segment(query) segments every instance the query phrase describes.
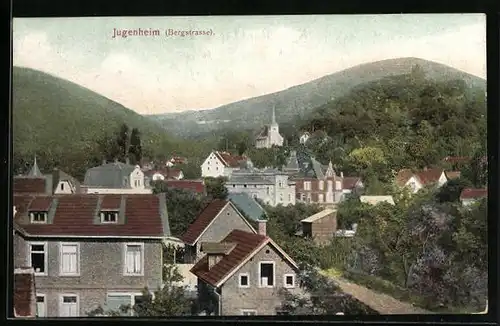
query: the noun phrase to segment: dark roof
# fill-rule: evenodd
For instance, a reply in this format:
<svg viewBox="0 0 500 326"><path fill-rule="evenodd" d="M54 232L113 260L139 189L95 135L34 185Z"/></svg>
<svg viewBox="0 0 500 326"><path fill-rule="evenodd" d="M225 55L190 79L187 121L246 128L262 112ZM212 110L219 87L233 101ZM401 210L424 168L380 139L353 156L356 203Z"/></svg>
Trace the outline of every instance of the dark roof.
<svg viewBox="0 0 500 326"><path fill-rule="evenodd" d="M210 224L218 215L222 210L229 202L225 200L218 199L209 203L205 208L198 216L194 222L189 226L185 234L181 238L182 241L192 246L196 241L203 233Z"/></svg>
<svg viewBox="0 0 500 326"><path fill-rule="evenodd" d="M112 162L88 169L85 175L84 181L83 185L87 187L121 188L130 188L130 185L124 186L124 177L129 178L130 174L135 170L136 166L131 165L120 162Z"/></svg>
<svg viewBox="0 0 500 326"><path fill-rule="evenodd" d="M46 179L43 177L32 178L32 177L17 176L13 178L13 193L38 194L42 194L46 193Z"/></svg>
<svg viewBox="0 0 500 326"><path fill-rule="evenodd" d="M199 193L204 193L205 191L205 186L203 182L204 181L192 180L167 180L165 181L167 185L167 186L176 189L184 189L193 191Z"/></svg>
<svg viewBox="0 0 500 326"><path fill-rule="evenodd" d="M208 257L204 256L199 262L195 264L191 270L191 272L199 278L213 286L217 286L220 281L243 262L247 258L269 239L268 237L239 230L233 230L222 242L235 243L236 247L227 255L226 255L208 271Z"/></svg>
<svg viewBox="0 0 500 326"><path fill-rule="evenodd" d="M15 217L15 221L27 234L35 236L104 236L125 237L129 236L146 237L159 237L170 236L165 194L102 195L74 194L76 195L44 196L14 196L14 204L18 212ZM119 219L123 222L114 224L100 224L99 217L99 209L116 208L120 208ZM27 212L34 208L39 209L48 208L48 218L46 224L30 224Z"/></svg>
<svg viewBox="0 0 500 326"><path fill-rule="evenodd" d="M267 215L265 211L262 207L256 200L252 198L246 193L228 193L228 199L240 210L251 219L255 221L262 219L263 215Z"/></svg>
<svg viewBox="0 0 500 326"><path fill-rule="evenodd" d="M467 188L463 189L460 195L460 200L467 199L471 199L484 198L488 196L488 192L487 188L478 189L476 188Z"/></svg>
<svg viewBox="0 0 500 326"><path fill-rule="evenodd" d="M34 273L32 268L22 268L14 270L14 307L15 317L36 317L36 307L35 280Z"/></svg>

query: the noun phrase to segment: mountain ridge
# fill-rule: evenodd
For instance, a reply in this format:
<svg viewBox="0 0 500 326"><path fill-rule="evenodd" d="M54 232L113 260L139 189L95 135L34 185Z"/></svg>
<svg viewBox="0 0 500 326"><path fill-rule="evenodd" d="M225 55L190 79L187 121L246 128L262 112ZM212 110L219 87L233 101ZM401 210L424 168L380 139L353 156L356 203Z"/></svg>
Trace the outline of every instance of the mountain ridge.
<svg viewBox="0 0 500 326"><path fill-rule="evenodd" d="M166 129L185 137L229 127L236 129L244 127L258 128L270 120L272 106L276 104L276 115L279 123L287 123L302 116L312 109L322 105L335 98L344 94L357 85L390 76L409 73L414 65L418 65L422 67L428 77L435 80L452 79L461 79L474 86L485 88L487 82L482 78L443 64L418 58L409 57L405 58L390 59L361 64L315 79L309 82L293 86L283 90L231 103L212 109L197 111L188 111L151 115L145 115L152 119L161 122ZM198 121L213 121L215 123L200 125ZM229 123L223 123L222 120L229 120Z"/></svg>

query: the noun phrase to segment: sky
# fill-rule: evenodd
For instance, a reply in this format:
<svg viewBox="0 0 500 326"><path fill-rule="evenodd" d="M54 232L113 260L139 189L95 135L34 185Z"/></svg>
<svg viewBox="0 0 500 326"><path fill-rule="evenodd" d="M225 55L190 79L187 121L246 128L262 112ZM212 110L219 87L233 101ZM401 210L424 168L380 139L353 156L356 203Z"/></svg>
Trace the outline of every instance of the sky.
<svg viewBox="0 0 500 326"><path fill-rule="evenodd" d="M155 17L19 18L15 18L13 24L13 65L40 70L79 84L105 96L141 114L155 114L214 108L229 103L282 90L363 63L401 57L416 57L445 64L486 79L486 20L483 14L403 14L397 15L346 15ZM158 30L161 35L114 36L118 30ZM197 35L167 35L169 31L203 31Z"/></svg>

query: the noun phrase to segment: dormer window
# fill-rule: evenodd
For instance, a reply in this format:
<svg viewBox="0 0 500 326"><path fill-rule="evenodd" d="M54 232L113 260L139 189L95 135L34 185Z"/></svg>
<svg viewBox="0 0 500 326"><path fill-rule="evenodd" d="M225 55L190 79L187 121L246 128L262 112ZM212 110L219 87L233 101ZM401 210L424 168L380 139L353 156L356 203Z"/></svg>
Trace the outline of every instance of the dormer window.
<svg viewBox="0 0 500 326"><path fill-rule="evenodd" d="M118 211L101 211L100 215L101 219L101 223L117 223L118 219Z"/></svg>
<svg viewBox="0 0 500 326"><path fill-rule="evenodd" d="M30 213L30 217L31 223L47 223L47 212L43 211L31 211Z"/></svg>

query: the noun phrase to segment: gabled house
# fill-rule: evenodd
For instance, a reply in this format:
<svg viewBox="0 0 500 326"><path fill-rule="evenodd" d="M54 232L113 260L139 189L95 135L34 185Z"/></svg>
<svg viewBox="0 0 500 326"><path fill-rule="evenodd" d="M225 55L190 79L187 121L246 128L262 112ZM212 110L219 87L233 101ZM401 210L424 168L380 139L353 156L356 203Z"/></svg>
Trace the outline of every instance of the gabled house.
<svg viewBox="0 0 500 326"><path fill-rule="evenodd" d="M206 310L208 314L212 314L220 316L235 315L277 315L281 309L280 289L284 288L293 293L301 293L297 277L298 269L297 263L265 233L265 227L259 227L259 234L238 230L233 230L221 241L203 245L204 257L195 264L191 271L198 279L198 298L202 309Z"/></svg>
<svg viewBox="0 0 500 326"><path fill-rule="evenodd" d="M435 186L440 187L445 184L448 180L444 170L439 168L433 168L431 169L425 169L421 171L415 172L409 169L404 169L399 171L396 176L396 185L402 188L408 187L412 193L416 193L421 189L427 186Z"/></svg>
<svg viewBox="0 0 500 326"><path fill-rule="evenodd" d="M14 269L14 293L13 297L14 301L14 317L32 318L35 317L44 317L43 305L37 310L39 302L45 299L43 297L36 295L36 289L34 272L33 268L27 267L22 267Z"/></svg>
<svg viewBox="0 0 500 326"><path fill-rule="evenodd" d="M334 235L337 230L337 211L332 209L326 209L301 220L302 230L301 235L305 237L312 238L314 242L320 245L327 244L332 239Z"/></svg>
<svg viewBox="0 0 500 326"><path fill-rule="evenodd" d="M165 164L166 167L172 167L177 165L186 164L187 164L187 159L183 157L176 156L172 156Z"/></svg>
<svg viewBox="0 0 500 326"><path fill-rule="evenodd" d="M83 184L81 187L84 193L93 194L151 194L152 190L146 182L147 181L139 165L129 165L127 159L126 163L116 161L112 163L103 162L103 164L99 166L91 168L87 170Z"/></svg>
<svg viewBox="0 0 500 326"><path fill-rule="evenodd" d="M233 171L240 169L240 167L250 160L248 157L242 156L236 156L231 154L227 152L216 151L212 151L202 164L201 167L201 175L203 178L210 177L216 178L219 177L229 177Z"/></svg>
<svg viewBox="0 0 500 326"><path fill-rule="evenodd" d="M80 183L77 179L62 171L58 169L54 169L52 174L53 194L77 194L81 193Z"/></svg>
<svg viewBox="0 0 500 326"><path fill-rule="evenodd" d="M184 248L185 250L184 255L185 263L194 263L201 258L202 254L201 249L202 242L217 242L223 239L233 230L237 229L253 233L257 233L251 225L230 201L217 199L207 205L198 216L194 222L190 225L185 233L181 238L185 245Z"/></svg>
<svg viewBox="0 0 500 326"><path fill-rule="evenodd" d="M85 316L100 305L106 310L117 310L121 304L133 304L142 298L142 291L146 286L153 291L162 285L162 266L163 240L170 238L170 232L165 195L88 195L83 194L62 196L14 196L14 266L28 266L34 269L36 284L36 294L39 310L45 312L46 317L74 317Z"/></svg>
<svg viewBox="0 0 500 326"><path fill-rule="evenodd" d="M460 195L460 200L463 206L469 206L478 201L484 198L488 198L488 189L486 188L466 188L464 189L463 189Z"/></svg>

